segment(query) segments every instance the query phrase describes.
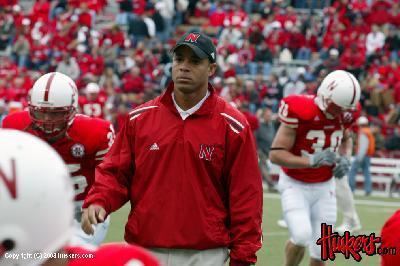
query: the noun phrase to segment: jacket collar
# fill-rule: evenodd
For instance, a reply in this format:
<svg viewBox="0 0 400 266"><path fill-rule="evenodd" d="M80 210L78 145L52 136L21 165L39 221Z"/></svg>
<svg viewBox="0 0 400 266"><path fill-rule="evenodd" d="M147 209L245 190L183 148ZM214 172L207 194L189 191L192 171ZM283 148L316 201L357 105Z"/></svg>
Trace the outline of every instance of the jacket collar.
<svg viewBox="0 0 400 266"><path fill-rule="evenodd" d="M209 82L208 84L208 89L210 93L209 97L208 97L200 108L200 109L195 112L192 116L199 115L207 115L212 113L217 100L217 96L213 87ZM171 81L164 93L161 96L160 100L161 104L165 105L168 109L177 115L180 116L177 110L174 105L171 93L174 91L174 83Z"/></svg>

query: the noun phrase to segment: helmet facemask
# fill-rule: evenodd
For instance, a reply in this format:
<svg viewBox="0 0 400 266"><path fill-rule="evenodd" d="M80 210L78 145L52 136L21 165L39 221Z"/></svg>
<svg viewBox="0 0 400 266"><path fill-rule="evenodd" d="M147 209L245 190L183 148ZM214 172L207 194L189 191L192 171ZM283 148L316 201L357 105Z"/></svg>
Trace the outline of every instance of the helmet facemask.
<svg viewBox="0 0 400 266"><path fill-rule="evenodd" d="M76 109L72 106L60 107L42 107L34 106L30 105L29 108L30 116L35 127L41 131L46 137L53 137L65 131L69 125L73 118L76 113Z"/></svg>

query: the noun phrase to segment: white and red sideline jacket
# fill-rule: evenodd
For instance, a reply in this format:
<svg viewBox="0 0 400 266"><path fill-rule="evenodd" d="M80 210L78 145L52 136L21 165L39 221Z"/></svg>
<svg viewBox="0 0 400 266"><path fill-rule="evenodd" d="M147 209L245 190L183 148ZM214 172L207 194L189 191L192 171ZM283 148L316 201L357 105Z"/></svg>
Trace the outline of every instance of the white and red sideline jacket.
<svg viewBox="0 0 400 266"><path fill-rule="evenodd" d="M84 209L92 204L100 204L109 213L118 209L130 200L131 210L125 230L125 241L146 247L157 248L180 248L201 250L229 246L231 259L249 263L256 263L256 251L261 248L262 196L262 184L257 162L256 148L251 130L243 114L216 95L213 88L209 85L210 95L197 112L183 120L174 105L172 97L173 84L171 84L163 95L140 106L133 110L104 160L96 169L96 180L84 203Z"/></svg>

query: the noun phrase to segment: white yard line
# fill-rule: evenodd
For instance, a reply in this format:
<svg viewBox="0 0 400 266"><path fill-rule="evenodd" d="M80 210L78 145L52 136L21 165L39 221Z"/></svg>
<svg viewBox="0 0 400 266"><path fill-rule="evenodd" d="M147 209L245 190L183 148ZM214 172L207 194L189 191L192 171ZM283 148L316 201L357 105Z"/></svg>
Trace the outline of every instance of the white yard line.
<svg viewBox="0 0 400 266"><path fill-rule="evenodd" d="M355 202L356 205L376 206L391 207L393 207L400 208L400 202L391 202L372 200L366 200L356 199ZM276 193L264 193L264 198L273 199L280 199L280 194Z"/></svg>

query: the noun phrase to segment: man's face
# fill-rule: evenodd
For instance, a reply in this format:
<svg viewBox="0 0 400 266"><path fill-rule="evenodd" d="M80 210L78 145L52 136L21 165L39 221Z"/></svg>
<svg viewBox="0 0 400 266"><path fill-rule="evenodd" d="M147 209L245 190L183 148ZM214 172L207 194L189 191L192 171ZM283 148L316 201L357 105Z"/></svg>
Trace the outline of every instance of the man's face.
<svg viewBox="0 0 400 266"><path fill-rule="evenodd" d="M193 51L190 47L186 46L181 46L176 49L173 56L172 73L172 79L174 83L174 87L183 93L191 93L197 91L201 88L207 85L209 77L215 73L216 67L216 63L210 63L208 59L200 59Z"/></svg>
<svg viewBox="0 0 400 266"><path fill-rule="evenodd" d="M58 109L59 108L48 108L42 109L30 108L30 114L32 119L37 128L39 128L43 133L48 134L52 136L58 132L60 132L67 127L68 119L69 121L70 111Z"/></svg>
<svg viewBox="0 0 400 266"><path fill-rule="evenodd" d="M94 92L95 93L91 92L93 93L88 93L87 95L87 99L90 101L95 101L98 97L98 93Z"/></svg>
<svg viewBox="0 0 400 266"><path fill-rule="evenodd" d="M263 117L265 122L267 122L271 121L272 113L271 109L265 109L264 113L264 117Z"/></svg>

